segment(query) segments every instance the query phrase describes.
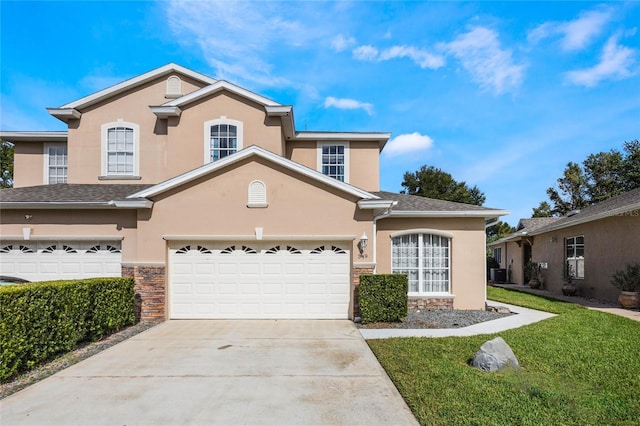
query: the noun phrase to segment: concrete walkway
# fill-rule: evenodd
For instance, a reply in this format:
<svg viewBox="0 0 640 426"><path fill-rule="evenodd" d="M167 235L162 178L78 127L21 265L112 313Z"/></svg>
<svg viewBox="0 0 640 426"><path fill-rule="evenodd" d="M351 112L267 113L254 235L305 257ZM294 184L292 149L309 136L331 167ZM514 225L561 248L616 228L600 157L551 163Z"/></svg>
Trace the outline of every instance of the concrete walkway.
<svg viewBox="0 0 640 426"><path fill-rule="evenodd" d="M562 294L553 293L547 290L541 289L532 289L528 286L513 284L492 284L493 286L502 288L515 290L566 302L578 304L587 308L604 312L620 316L640 322L640 310L632 310L619 308L619 305L576 296L566 296Z"/></svg>
<svg viewBox="0 0 640 426"><path fill-rule="evenodd" d="M351 321L278 321L274 320L228 321L185 320L165 322L106 350L0 401L0 422L2 426L21 425L358 425L417 425L416 420L397 390Z"/></svg>
<svg viewBox="0 0 640 426"><path fill-rule="evenodd" d="M469 336L481 334L491 334L528 325L557 315L554 314L499 302L487 301L488 306L500 306L509 308L510 311L517 314L501 318L472 325L467 327L450 329L358 329L365 339L379 339L395 337L439 337L462 336Z"/></svg>

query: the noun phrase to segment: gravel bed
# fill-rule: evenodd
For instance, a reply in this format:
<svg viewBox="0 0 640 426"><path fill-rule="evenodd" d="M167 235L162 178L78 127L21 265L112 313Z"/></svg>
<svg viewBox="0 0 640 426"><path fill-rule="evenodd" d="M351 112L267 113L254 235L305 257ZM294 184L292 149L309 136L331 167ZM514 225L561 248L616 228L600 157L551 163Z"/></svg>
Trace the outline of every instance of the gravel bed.
<svg viewBox="0 0 640 426"><path fill-rule="evenodd" d="M358 328L391 328L414 329L445 329L466 327L471 325L512 315L514 313L501 313L493 311L477 310L423 310L421 311L409 311L407 317L403 318L401 322L380 322L364 324L358 324Z"/></svg>
<svg viewBox="0 0 640 426"><path fill-rule="evenodd" d="M19 376L12 381L0 385L0 399L4 398L29 386L64 369L104 350L160 323L159 321L144 321L124 329L100 340L95 342L81 344L80 346L71 352L62 355L30 371Z"/></svg>

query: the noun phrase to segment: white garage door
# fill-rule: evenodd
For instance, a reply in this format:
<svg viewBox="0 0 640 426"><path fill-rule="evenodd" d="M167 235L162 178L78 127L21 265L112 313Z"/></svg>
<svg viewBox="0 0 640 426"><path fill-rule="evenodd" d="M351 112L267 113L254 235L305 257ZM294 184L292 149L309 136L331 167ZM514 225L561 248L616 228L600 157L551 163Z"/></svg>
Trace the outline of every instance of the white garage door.
<svg viewBox="0 0 640 426"><path fill-rule="evenodd" d="M350 252L336 244L315 244L311 246L293 243L275 244L240 243L236 244L203 243L177 244L170 247L169 297L170 317L176 319L279 318L347 319L350 299Z"/></svg>
<svg viewBox="0 0 640 426"><path fill-rule="evenodd" d="M121 263L122 259L120 241L101 242L73 241L3 241L0 245L0 276L23 279L30 281L41 281L98 277L109 277L121 276Z"/></svg>

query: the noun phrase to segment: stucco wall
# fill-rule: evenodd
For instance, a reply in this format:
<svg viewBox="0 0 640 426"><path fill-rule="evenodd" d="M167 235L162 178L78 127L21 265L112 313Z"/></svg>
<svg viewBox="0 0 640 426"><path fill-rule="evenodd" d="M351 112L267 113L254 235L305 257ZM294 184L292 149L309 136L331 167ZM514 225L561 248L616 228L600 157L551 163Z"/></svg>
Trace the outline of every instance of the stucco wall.
<svg viewBox="0 0 640 426"><path fill-rule="evenodd" d="M248 159L231 169L225 168L154 199L153 215L147 220L141 220L138 224L138 261L143 262L164 262L166 257L166 245L162 235L211 236L229 236L229 242L238 236L254 238L256 227L262 227L265 238L271 236L314 236L339 235L352 236L354 240L349 248L356 254L355 239L365 232L370 236L372 231L371 212L357 212L357 198L319 183L264 161ZM248 184L254 180L260 180L266 184L268 208L247 208Z"/></svg>
<svg viewBox="0 0 640 426"><path fill-rule="evenodd" d="M500 263L500 268L507 270L507 280L509 280L509 268L511 268L510 283L524 285L524 243L521 242L519 246L516 241L510 241L492 246L492 248L502 248L502 260Z"/></svg>
<svg viewBox="0 0 640 426"><path fill-rule="evenodd" d="M562 272L565 256L564 242L566 238L577 236L585 236L585 279L575 279L579 295L616 302L620 292L610 284L610 277L618 269L622 269L627 262L640 262L640 215L636 215L616 216L535 236L533 247L533 262L548 262L549 268L542 272L545 276L545 288L555 292L560 292L563 283Z"/></svg>
<svg viewBox="0 0 640 426"><path fill-rule="evenodd" d="M44 144L40 142L21 142L15 144L14 157L14 179L13 186L14 188L38 185L44 184Z"/></svg>
<svg viewBox="0 0 640 426"><path fill-rule="evenodd" d="M454 304L454 309L484 309L486 290L486 276L485 239L484 220L480 218L437 218L427 219L407 218L403 219L395 218L380 219L377 224L377 273L391 273L391 248L392 244L390 235L401 230L418 229L429 229L446 231L454 235L451 241L451 285L450 292L455 295Z"/></svg>

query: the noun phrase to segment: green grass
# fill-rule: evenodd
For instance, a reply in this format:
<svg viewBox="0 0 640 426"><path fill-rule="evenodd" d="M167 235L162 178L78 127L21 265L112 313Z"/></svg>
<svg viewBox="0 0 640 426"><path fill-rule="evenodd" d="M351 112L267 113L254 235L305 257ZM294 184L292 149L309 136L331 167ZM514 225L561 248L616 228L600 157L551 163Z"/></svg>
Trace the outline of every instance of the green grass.
<svg viewBox="0 0 640 426"><path fill-rule="evenodd" d="M628 319L566 303L497 288L488 288L489 299L556 313L558 316L538 323L494 335L442 338L399 338L367 341L421 424L432 425L640 425L640 323ZM498 335L502 336L513 350L521 365L521 369L490 373L480 371L469 366L469 362L481 344Z"/></svg>

